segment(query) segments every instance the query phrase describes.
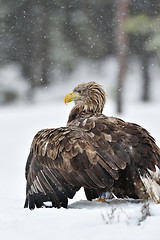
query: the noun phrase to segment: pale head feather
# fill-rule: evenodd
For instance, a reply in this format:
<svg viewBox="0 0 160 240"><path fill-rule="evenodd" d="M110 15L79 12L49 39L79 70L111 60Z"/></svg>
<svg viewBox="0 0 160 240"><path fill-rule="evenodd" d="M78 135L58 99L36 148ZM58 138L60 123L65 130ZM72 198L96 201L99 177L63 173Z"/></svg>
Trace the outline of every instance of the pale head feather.
<svg viewBox="0 0 160 240"><path fill-rule="evenodd" d="M73 92L78 93L79 95L79 96L75 101L75 106L73 107L69 116L69 120L67 121L71 121L76 118L81 116L85 116L87 114L101 114L103 110L105 104L106 98L106 94L104 90L101 85L95 82L90 82L86 83L83 83L74 88Z"/></svg>

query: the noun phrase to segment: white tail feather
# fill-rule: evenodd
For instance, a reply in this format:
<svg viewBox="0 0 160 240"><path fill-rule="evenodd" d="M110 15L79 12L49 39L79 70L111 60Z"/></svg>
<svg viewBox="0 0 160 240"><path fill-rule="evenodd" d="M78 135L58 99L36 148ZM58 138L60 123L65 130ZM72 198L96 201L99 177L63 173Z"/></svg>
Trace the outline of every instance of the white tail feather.
<svg viewBox="0 0 160 240"><path fill-rule="evenodd" d="M147 175L145 176L140 176L141 178L141 180L145 187L152 200L156 202L156 203L160 203L160 186L151 176Z"/></svg>

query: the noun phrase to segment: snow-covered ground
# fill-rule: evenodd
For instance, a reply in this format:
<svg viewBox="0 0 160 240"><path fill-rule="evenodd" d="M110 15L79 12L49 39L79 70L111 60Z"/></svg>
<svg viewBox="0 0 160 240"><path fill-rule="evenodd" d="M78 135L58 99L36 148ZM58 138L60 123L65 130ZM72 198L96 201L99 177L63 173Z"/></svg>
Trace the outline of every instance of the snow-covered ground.
<svg viewBox="0 0 160 240"><path fill-rule="evenodd" d="M158 78L159 75L157 71L153 71L153 76L152 89L153 87L152 101L148 103L143 103L139 101L140 97L140 84L139 75L133 68L129 71L125 89L126 101L123 114L117 115L115 111L115 104L111 96L114 92L114 88L110 87L112 80L114 83L114 77L112 73L116 70L109 65L108 71L106 67L100 74L80 72L72 76L70 83L65 85L59 84L56 88L56 93L48 89L48 94L53 95L59 93L59 100L55 100L51 96L49 101L47 97L47 90L44 94L43 101L39 101L31 105L26 105L20 104L9 106L1 106L0 109L0 196L0 240L7 240L13 239L20 240L36 239L41 240L66 240L70 239L79 240L104 240L109 239L113 240L117 239L128 240L137 239L146 240L150 239L159 240L160 214L160 206L153 203L149 203L149 208L141 203L131 203L121 202L101 203L94 201L90 202L86 201L83 190L79 191L73 200L70 200L68 209L36 209L32 211L23 208L25 197L25 186L24 169L31 142L33 137L38 130L45 128L65 126L72 103L65 106L61 93L66 93L71 90L78 82L91 81L96 80L103 84L108 92L108 98L104 113L110 116L112 115L120 117L127 121L135 122L148 129L148 130L157 141L157 143L160 147L160 82ZM42 92L37 95L37 99L40 99ZM107 75L108 82L103 81ZM149 211L150 216L145 217Z"/></svg>

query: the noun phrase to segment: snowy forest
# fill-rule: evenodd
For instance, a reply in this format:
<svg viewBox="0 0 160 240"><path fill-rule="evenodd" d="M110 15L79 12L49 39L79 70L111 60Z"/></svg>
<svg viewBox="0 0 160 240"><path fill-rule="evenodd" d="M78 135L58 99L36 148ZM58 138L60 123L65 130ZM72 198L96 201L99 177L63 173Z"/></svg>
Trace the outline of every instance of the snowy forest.
<svg viewBox="0 0 160 240"><path fill-rule="evenodd" d="M95 81L102 85L107 94L106 104L103 113L107 116L114 116L140 125L148 131L160 148L160 14L160 0L14 0L0 0L0 137L0 190L1 194L0 201L0 240L15 240L34 240L66 240L70 239L79 240L136 240L159 240L160 210L160 204L153 203L150 199L146 202L124 199L119 201L115 198L106 203L92 201L87 201L82 188L78 191L73 199L69 199L68 209L42 208L32 211L23 208L25 200L26 188L25 167L33 137L40 129L58 128L66 125L70 111L73 103L64 104L64 96L80 83Z"/></svg>
<svg viewBox="0 0 160 240"><path fill-rule="evenodd" d="M1 13L0 34L1 38L0 43L0 69L6 68L6 73L11 66L12 71L18 71L21 77L19 81L10 78L11 83L7 84L2 75L0 82L0 104L10 103L20 98L24 100L31 99L35 89L40 88L45 88L60 82L67 84L67 80L80 63L90 62L90 68L94 71L100 72L101 63L108 58L114 55L118 65L116 89L117 93L117 110L121 112L122 96L125 74L132 58L138 58L142 74L143 89L141 98L147 102L150 98L149 87L152 80L149 72L149 68L153 59L159 61L160 37L159 23L160 5L159 0L124 0L120 1L114 0L101 0L97 1L93 0L75 0L71 1L65 0L38 0L34 1L22 0L0 0ZM105 81L112 81L107 79Z"/></svg>

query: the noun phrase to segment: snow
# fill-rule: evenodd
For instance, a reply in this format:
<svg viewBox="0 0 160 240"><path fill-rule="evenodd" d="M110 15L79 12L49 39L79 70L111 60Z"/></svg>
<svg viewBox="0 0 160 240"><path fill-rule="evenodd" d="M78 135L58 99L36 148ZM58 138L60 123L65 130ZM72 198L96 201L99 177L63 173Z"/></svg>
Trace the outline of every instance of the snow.
<svg viewBox="0 0 160 240"><path fill-rule="evenodd" d="M50 208L36 209L32 211L23 208L25 197L25 185L24 170L31 142L36 132L40 129L54 127L65 126L72 103L65 106L62 96L59 93L59 100L54 100L52 95L47 102L47 91L45 94L45 101L40 101L31 105L27 104L22 105L0 106L0 150L1 154L0 163L0 190L1 194L0 203L0 240L16 239L31 240L35 239L42 240L48 240L52 239L57 240L69 239L80 240L99 240L108 239L115 240L119 239L128 240L136 239L147 240L152 239L159 240L160 205L149 201L149 210L150 216L146 217L143 211L144 206L143 203L117 201L112 201L109 203L103 203L95 201L89 202L85 199L83 190L79 190L74 199L69 201L68 209L58 209ZM115 111L115 103L109 93L106 106L104 110L105 115L111 115L120 117L127 121L135 122L141 125L147 129L157 141L160 146L160 139L159 137L160 127L159 123L160 119L160 100L159 95L160 83L158 78L159 74L154 72L152 87L153 88L152 101L148 103L139 102L140 91L139 86L139 74L133 68L129 71L125 91L125 95L127 99L125 106L125 110L123 114L117 115ZM75 73L70 82L66 82L66 84L61 84L61 92L68 93L78 82L95 80L104 84L106 89L112 84L103 82L103 78L108 74L107 78L111 77L114 84L114 77L111 70L112 64L110 62L108 71L104 68L99 75L88 73L83 74L79 70L75 83L74 82ZM133 81L133 72L137 77ZM49 90L50 95L54 93ZM56 92L60 85L57 85Z"/></svg>

